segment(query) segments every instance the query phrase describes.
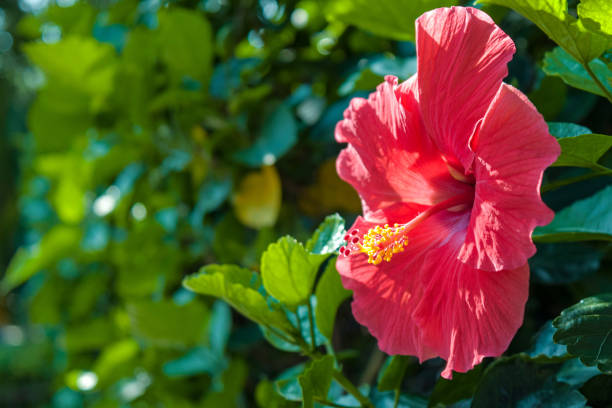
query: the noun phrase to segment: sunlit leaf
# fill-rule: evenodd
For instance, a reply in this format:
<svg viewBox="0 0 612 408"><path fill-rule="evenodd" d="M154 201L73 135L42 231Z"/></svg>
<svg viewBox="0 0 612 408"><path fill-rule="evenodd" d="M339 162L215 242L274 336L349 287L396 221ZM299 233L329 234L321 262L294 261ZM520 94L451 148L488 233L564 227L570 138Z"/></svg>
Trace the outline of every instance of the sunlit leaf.
<svg viewBox="0 0 612 408"><path fill-rule="evenodd" d="M261 285L258 276L249 270L231 265L208 265L200 269L199 273L190 276L184 279L183 284L186 288L198 293L217 297L222 299L248 318L264 326L272 326L287 332L293 332L294 330L284 313L278 310L271 309L268 305L265 298L259 291Z"/></svg>
<svg viewBox="0 0 612 408"><path fill-rule="evenodd" d="M377 2L376 7L372 7L370 2L366 0L333 0L327 2L325 10L326 17L331 20L353 25L377 35L397 40L408 41L414 41L415 37L414 22L421 14L429 10L441 7L455 5L458 1L450 0L424 0L420 1L406 0L382 0Z"/></svg>
<svg viewBox="0 0 612 408"><path fill-rule="evenodd" d="M550 166L567 166L591 168L595 170L599 170L603 168L596 163L612 146L612 136L600 134L585 134L580 136L565 137L559 140L562 152L558 159Z"/></svg>
<svg viewBox="0 0 612 408"><path fill-rule="evenodd" d="M569 353L580 357L581 361L589 366L597 365L601 371L612 371L612 294L604 294L583 299L577 304L566 309L552 323L557 329L553 339L557 342L566 345Z"/></svg>
<svg viewBox="0 0 612 408"><path fill-rule="evenodd" d="M294 238L287 236L270 245L263 255L261 264L263 284L267 292L286 305L294 307L306 302L312 292L314 282L320 265L326 259L326 255L313 254L308 252L301 243L297 242Z"/></svg>
<svg viewBox="0 0 612 408"><path fill-rule="evenodd" d="M586 27L592 30L598 31L609 36L612 36L612 3L607 0L581 0L577 7L578 14Z"/></svg>
<svg viewBox="0 0 612 408"><path fill-rule="evenodd" d="M33 275L42 270L54 266L57 261L73 252L78 247L81 236L81 232L79 228L60 225L53 228L44 236L39 243L32 247L28 248L20 248L12 258L2 281L2 291L7 292L31 278Z"/></svg>
<svg viewBox="0 0 612 408"><path fill-rule="evenodd" d="M298 381L302 389L303 407L308 408L314 408L314 403L316 398L322 399L326 399L331 384L333 369L334 371L334 359L332 355L327 355L319 359L313 361L299 377Z"/></svg>
<svg viewBox="0 0 612 408"><path fill-rule="evenodd" d="M276 170L273 166L264 166L261 171L248 173L240 182L233 198L234 210L237 218L245 225L254 228L261 228L274 225L277 219L280 209L282 195L280 178Z"/></svg>
<svg viewBox="0 0 612 408"><path fill-rule="evenodd" d="M560 77L565 83L573 87L602 96L606 95L580 63L563 49L558 47L551 51L546 53L543 62L544 62L543 69L546 74ZM589 66L602 85L610 92L612 92L612 85L608 80L612 75L612 71L601 59L595 59L589 62Z"/></svg>
<svg viewBox="0 0 612 408"><path fill-rule="evenodd" d="M554 41L576 59L581 62L587 62L601 55L610 45L609 39L597 33L587 30L582 23L569 13L566 0L479 0L483 3L505 6L513 9L534 23Z"/></svg>
<svg viewBox="0 0 612 408"><path fill-rule="evenodd" d="M612 211L609 210L612 206L612 186L608 186L591 197L581 200L575 202L569 206L557 212L553 221L546 226L536 228L533 234L533 239L540 242L582 241L587 240L604 240L608 241L612 240Z"/></svg>
<svg viewBox="0 0 612 408"><path fill-rule="evenodd" d="M337 214L332 214L334 215L327 216L315 231L310 239L306 243L305 248L312 253L320 254L335 253L344 241L344 237L346 233L345 227L345 223L342 217Z"/></svg>

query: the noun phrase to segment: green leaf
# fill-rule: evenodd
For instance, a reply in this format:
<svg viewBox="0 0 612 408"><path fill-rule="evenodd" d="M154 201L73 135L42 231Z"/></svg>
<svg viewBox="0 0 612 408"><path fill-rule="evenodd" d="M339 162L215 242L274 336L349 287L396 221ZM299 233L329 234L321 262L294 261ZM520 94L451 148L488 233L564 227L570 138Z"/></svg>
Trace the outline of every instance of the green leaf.
<svg viewBox="0 0 612 408"><path fill-rule="evenodd" d="M320 224L306 244L306 250L316 254L327 254L336 252L344 241L344 237L346 233L344 220L339 214L334 214L326 217L324 221Z"/></svg>
<svg viewBox="0 0 612 408"><path fill-rule="evenodd" d="M606 95L589 74L579 61L578 61L560 47L556 47L554 50L546 53L543 62L543 69L546 74L560 77L565 83L573 87L595 94L606 97ZM595 59L589 62L589 66L595 75L608 91L612 93L612 86L608 80L612 76L612 72L602 60Z"/></svg>
<svg viewBox="0 0 612 408"><path fill-rule="evenodd" d="M207 265L200 269L200 272L189 276L184 279L183 284L186 288L200 294L213 296L223 299L243 315L261 325L275 327L289 333L295 331L283 312L269 307L265 298L259 291L261 285L258 276L250 270L231 265Z"/></svg>
<svg viewBox="0 0 612 408"><path fill-rule="evenodd" d="M232 320L231 317L231 311L226 303L218 300L213 304L213 308L208 330L209 334L210 346L214 353L223 354L231 331Z"/></svg>
<svg viewBox="0 0 612 408"><path fill-rule="evenodd" d="M601 55L609 46L609 40L605 37L586 29L583 24L568 12L567 0L480 0L481 3L501 5L513 9L534 23L555 42L580 62L587 62Z"/></svg>
<svg viewBox="0 0 612 408"><path fill-rule="evenodd" d="M471 407L476 408L503 407L550 407L581 408L586 405L586 399L569 385L555 381L554 376L557 368L557 364L540 364L527 360L519 355L511 358L501 358L487 368L483 377L474 395Z"/></svg>
<svg viewBox="0 0 612 408"><path fill-rule="evenodd" d="M608 0L581 0L577 7L577 11L580 18L588 29L599 32L612 37L612 3Z"/></svg>
<svg viewBox="0 0 612 408"><path fill-rule="evenodd" d="M290 307L294 307L307 301L312 291L313 285L320 265L328 256L308 253L303 246L290 236L282 238L275 243L270 245L263 255L261 264L263 284L267 292L283 303Z"/></svg>
<svg viewBox="0 0 612 408"><path fill-rule="evenodd" d="M177 8L161 9L159 13L160 47L161 57L168 69L173 82L178 85L186 79L192 79L198 81L203 88L207 88L212 69L212 37L210 25L200 12Z"/></svg>
<svg viewBox="0 0 612 408"><path fill-rule="evenodd" d="M328 263L317 285L315 293L317 301L317 305L315 311L316 324L319 330L327 339L331 341L333 334L334 324L337 310L344 300L351 296L351 291L344 289L340 276L337 271L335 266L336 258L331 258Z"/></svg>
<svg viewBox="0 0 612 408"><path fill-rule="evenodd" d="M554 220L546 226L536 228L532 236L535 242L551 242L597 240L601 240L612 241L612 211L609 210L612 206L612 186L609 186L590 197L576 202L556 213Z"/></svg>
<svg viewBox="0 0 612 408"><path fill-rule="evenodd" d="M561 122L547 122L549 129L550 134L559 139L570 137L578 136L592 133L590 129L584 126L573 123Z"/></svg>
<svg viewBox="0 0 612 408"><path fill-rule="evenodd" d="M274 383L276 391L284 398L290 401L302 401L302 392L298 377L305 371L306 364L302 363L290 368L286 370L278 376Z"/></svg>
<svg viewBox="0 0 612 408"><path fill-rule="evenodd" d="M562 151L558 159L551 166L561 167L562 166L581 167L590 168L599 171L605 168L596 163L612 146L612 136L600 134L585 134L577 136L567 137L558 140Z"/></svg>
<svg viewBox="0 0 612 408"><path fill-rule="evenodd" d="M63 91L77 94L90 100L86 107L93 111L98 111L103 107L105 100L112 91L114 86L114 81L117 65L117 59L114 48L110 45L97 42L93 38L69 36L54 44L47 44L42 42L30 43L24 46L24 51L31 61L43 71L47 80L47 86ZM56 103L75 106L81 102L77 100L71 100L65 96L62 98L55 98Z"/></svg>
<svg viewBox="0 0 612 408"><path fill-rule="evenodd" d="M114 325L109 317L99 317L79 324L68 326L65 332L65 348L70 352L77 352L97 350L112 341L115 334Z"/></svg>
<svg viewBox="0 0 612 408"><path fill-rule="evenodd" d="M534 346L526 353L533 359L538 359L542 361L562 361L568 359L567 349L565 346L557 344L553 341L553 336L556 330L552 325L552 321L547 321L542 327L535 336Z"/></svg>
<svg viewBox="0 0 612 408"><path fill-rule="evenodd" d="M286 104L280 104L263 119L263 125L255 142L248 148L235 153L234 158L241 163L245 164L252 167L259 167L263 165L272 165L293 147L297 141L298 132L297 123L292 112Z"/></svg>
<svg viewBox="0 0 612 408"><path fill-rule="evenodd" d="M465 399L471 398L477 388L483 373L483 365L481 364L466 373L453 373L452 381L440 377L437 381L430 397L429 406L432 407L438 404L450 405Z"/></svg>
<svg viewBox="0 0 612 408"><path fill-rule="evenodd" d="M219 374L226 369L228 363L225 357L214 350L204 347L195 347L182 356L177 359L169 361L163 365L162 369L165 375L169 377L184 377L191 376L203 373L207 373L213 376Z"/></svg>
<svg viewBox="0 0 612 408"><path fill-rule="evenodd" d="M344 23L353 25L379 36L402 41L415 41L414 21L422 14L427 11L435 8L454 5L459 3L455 0L381 0L376 3L376 7L372 7L371 3L367 0L334 0L326 2L325 16L332 21L340 21Z"/></svg>
<svg viewBox="0 0 612 408"><path fill-rule="evenodd" d="M412 358L408 356L395 355L388 358L384 366L381 370L379 374L378 384L377 388L381 391L389 391L401 388L400 387L406 371L411 362Z"/></svg>
<svg viewBox="0 0 612 408"><path fill-rule="evenodd" d="M583 279L599 270L604 253L600 250L590 245L578 243L556 243L554 244L538 244L536 253L533 257L529 259L530 271L533 280L537 282L551 285L555 285L575 282Z"/></svg>
<svg viewBox="0 0 612 408"><path fill-rule="evenodd" d="M566 345L569 353L579 357L583 363L589 366L597 365L601 371L612 371L612 293L590 297L583 299L578 303L565 310L553 321L553 325L558 329L553 338L556 342Z"/></svg>
<svg viewBox="0 0 612 408"><path fill-rule="evenodd" d="M314 407L314 398L326 399L331 384L333 369L334 371L334 358L330 355L326 355L320 359L314 360L311 364L298 379L300 385L302 389L303 403L302 407L309 408Z"/></svg>
<svg viewBox="0 0 612 408"><path fill-rule="evenodd" d="M93 370L96 374L101 388L105 385L110 384L115 380L119 379L122 375L129 377L131 365L138 355L140 348L137 342L132 337L109 344L105 344L93 367Z"/></svg>
<svg viewBox="0 0 612 408"><path fill-rule="evenodd" d="M573 358L563 363L556 376L557 381L566 383L576 387L580 387L589 380L594 377L602 373L595 367L590 367L583 364L579 358Z"/></svg>
<svg viewBox="0 0 612 408"><path fill-rule="evenodd" d="M222 375L221 382L223 385L220 390L213 390L207 393L198 407L203 408L233 407L242 406L243 401L241 397L248 375L248 366L242 359L233 358L228 368Z"/></svg>
<svg viewBox="0 0 612 408"><path fill-rule="evenodd" d="M193 345L201 341L204 336L209 318L209 311L199 302L193 301L185 305L178 305L170 300L157 301L141 300L128 303L127 308L134 335L160 347L176 347Z"/></svg>
<svg viewBox="0 0 612 408"><path fill-rule="evenodd" d="M6 293L14 288L30 279L33 275L44 269L52 267L62 258L74 253L79 244L82 232L79 228L58 225L45 234L39 243L29 248L20 248L12 258L2 281L2 291Z"/></svg>

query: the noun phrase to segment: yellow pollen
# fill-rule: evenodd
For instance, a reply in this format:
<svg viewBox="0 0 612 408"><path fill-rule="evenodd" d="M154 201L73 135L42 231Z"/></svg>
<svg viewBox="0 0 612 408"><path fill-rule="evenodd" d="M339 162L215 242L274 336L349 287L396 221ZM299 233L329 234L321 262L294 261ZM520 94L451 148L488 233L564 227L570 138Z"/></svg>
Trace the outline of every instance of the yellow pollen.
<svg viewBox="0 0 612 408"><path fill-rule="evenodd" d="M401 225L396 223L392 227L387 224L382 227L379 225L368 230L367 234L364 235L360 245L360 250L368 255L368 262L375 265L380 264L383 260L389 262L394 254L404 251L405 246L409 243L406 234L409 230L406 224Z"/></svg>

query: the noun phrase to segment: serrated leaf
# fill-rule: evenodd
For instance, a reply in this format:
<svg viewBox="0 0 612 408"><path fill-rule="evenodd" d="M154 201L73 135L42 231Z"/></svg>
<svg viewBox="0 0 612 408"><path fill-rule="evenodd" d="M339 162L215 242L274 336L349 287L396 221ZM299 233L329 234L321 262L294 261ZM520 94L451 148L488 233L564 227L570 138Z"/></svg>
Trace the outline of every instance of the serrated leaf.
<svg viewBox="0 0 612 408"><path fill-rule="evenodd" d="M344 236L346 233L344 220L339 214L334 214L326 217L324 221L320 224L306 244L306 249L311 252L317 254L327 254L336 252L344 241Z"/></svg>
<svg viewBox="0 0 612 408"><path fill-rule="evenodd" d="M282 199L281 183L279 175L274 166L264 166L261 171L248 173L241 181L234 196L233 202L235 215L244 225L254 228L262 228L274 225L278 217Z"/></svg>
<svg viewBox="0 0 612 408"><path fill-rule="evenodd" d="M290 236L286 236L269 246L262 256L261 269L263 284L268 293L289 307L295 307L307 301L312 291L313 285L320 265L328 256L309 253L303 246Z"/></svg>
<svg viewBox="0 0 612 408"><path fill-rule="evenodd" d="M325 14L330 21L338 21L356 26L379 36L402 41L415 41L414 22L420 15L429 10L441 7L454 5L459 3L455 0L422 0L418 1L408 0L379 0L373 8L368 0L334 0L326 3Z"/></svg>
<svg viewBox="0 0 612 408"><path fill-rule="evenodd" d="M35 274L42 270L53 266L62 258L73 252L78 247L82 233L79 228L59 225L47 232L40 241L39 243L29 248L20 248L13 257L10 262L2 281L2 291L6 293L16 287L30 279Z"/></svg>
<svg viewBox="0 0 612 408"><path fill-rule="evenodd" d="M293 114L286 104L281 104L264 118L263 124L259 134L253 145L246 149L237 152L233 157L239 162L252 167L259 167L263 165L272 165L293 147L297 141L298 130L297 123Z"/></svg>
<svg viewBox="0 0 612 408"><path fill-rule="evenodd" d="M480 0L481 3L494 4L511 8L533 22L555 42L580 62L587 62L601 55L609 46L609 40L605 37L586 29L583 24L568 12L567 0Z"/></svg>
<svg viewBox="0 0 612 408"><path fill-rule="evenodd" d="M334 324L337 310L344 300L351 296L351 291L344 289L340 276L337 271L335 266L336 258L329 259L329 261L317 285L315 293L317 301L317 305L315 311L316 324L319 330L327 339L331 341L333 334Z"/></svg>
<svg viewBox="0 0 612 408"><path fill-rule="evenodd" d="M606 97L606 95L589 74L579 61L578 61L559 46L552 51L546 53L543 62L543 69L546 74L560 77L565 83L573 87L595 94ZM612 85L608 80L612 75L612 71L601 59L595 59L589 62L589 66L595 75L608 91L612 93Z"/></svg>
<svg viewBox="0 0 612 408"><path fill-rule="evenodd" d="M553 339L557 342L566 345L569 353L580 357L581 361L589 366L597 365L601 371L612 371L612 294L604 294L583 299L578 303L565 310L552 323L557 329Z"/></svg>
<svg viewBox="0 0 612 408"><path fill-rule="evenodd" d="M314 407L314 402L315 398L326 399L331 384L333 369L334 371L334 359L332 355L327 355L319 359L313 361L303 374L297 378L302 389L303 408L310 408Z"/></svg>
<svg viewBox="0 0 612 408"><path fill-rule="evenodd" d="M411 362L412 357L399 355L397 355L388 357L386 363L380 372L377 388L381 391L389 391L401 388L400 387L406 371Z"/></svg>
<svg viewBox="0 0 612 408"><path fill-rule="evenodd" d="M557 364L541 364L527 360L519 355L514 357L499 359L487 368L483 377L474 395L471 407L475 408L504 407L552 407L581 408L586 405L586 398L568 384L556 382L554 376L557 370Z"/></svg>
<svg viewBox="0 0 612 408"><path fill-rule="evenodd" d="M270 308L265 298L259 291L261 285L258 276L250 270L233 265L206 265L197 273L186 277L183 281L183 285L188 289L200 294L208 295L223 299L243 315L261 325L274 327L290 333L295 331L283 312Z"/></svg>
<svg viewBox="0 0 612 408"><path fill-rule="evenodd" d="M597 171L601 170L602 166L598 166L597 162L612 146L612 136L600 134L585 134L577 136L567 137L558 140L562 151L559 157L551 166L559 167L564 166L580 167L591 168Z"/></svg>
<svg viewBox="0 0 612 408"><path fill-rule="evenodd" d="M539 242L552 242L598 240L612 241L612 237L612 203L612 186L609 186L590 197L576 202L556 213L554 220L546 226L536 228L532 236L533 240Z"/></svg>
<svg viewBox="0 0 612 408"><path fill-rule="evenodd" d="M577 12L580 18L588 29L596 31L609 36L612 36L612 3L608 0L581 0L577 7Z"/></svg>

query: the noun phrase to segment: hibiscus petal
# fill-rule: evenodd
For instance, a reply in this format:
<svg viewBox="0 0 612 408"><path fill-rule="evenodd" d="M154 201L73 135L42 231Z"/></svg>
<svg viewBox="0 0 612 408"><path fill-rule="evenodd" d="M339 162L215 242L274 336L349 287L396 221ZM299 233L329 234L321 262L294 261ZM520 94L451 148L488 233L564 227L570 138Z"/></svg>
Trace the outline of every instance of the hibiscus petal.
<svg viewBox="0 0 612 408"><path fill-rule="evenodd" d="M544 169L560 155L560 148L554 137L549 134L547 124L524 94L505 83L500 89L485 116L478 132L472 142L476 155L474 163L474 174L477 181L474 205L466 238L459 255L460 260L475 268L490 271L518 268L526 263L528 258L534 254L536 249L530 237L536 225L547 225L555 214L542 202L539 192Z"/></svg>
<svg viewBox="0 0 612 408"><path fill-rule="evenodd" d="M449 380L452 376L452 371L465 372L481 362L484 357L501 355L507 348L523 320L524 307L528 296L529 276L529 268L527 264L512 270L506 270L496 273L478 270L458 261L457 254L460 241L454 238L454 242L430 252L422 267L429 272L423 275L424 289L421 300L414 314L415 320L422 331L422 335L434 352L448 362L441 375Z"/></svg>
<svg viewBox="0 0 612 408"><path fill-rule="evenodd" d="M478 122L483 116L507 73L506 64L511 58L515 50L513 42L493 21L487 14L474 8L452 7L433 10L422 15L416 22L416 40L419 101L422 115L425 126L438 147L450 161L458 161L463 167L467 175L470 171L474 153L469 148L469 140Z"/></svg>
<svg viewBox="0 0 612 408"><path fill-rule="evenodd" d="M423 298L422 274L428 275L429 271L423 268L425 258L431 249L441 245L457 234L461 236L469 219L469 213L456 213L436 214L414 229L409 236L409 243L403 252L395 254L390 262L383 262L377 265L369 264L365 254L352 254L347 257L341 255L338 259L336 265L344 286L353 292L352 311L357 321L368 328L371 334L378 339L378 345L381 350L389 354L416 355L421 361L437 356L436 352L429 346L429 340L413 318L414 311ZM361 235L378 223L371 223L359 217L350 230L358 229ZM379 212L379 221L385 222L385 217ZM394 218L401 214L391 214Z"/></svg>
<svg viewBox="0 0 612 408"><path fill-rule="evenodd" d="M352 185L360 195L366 215L376 209L382 209L401 202L422 205L431 205L464 191L469 187L452 178L439 152L435 150L425 135L415 103L411 105L406 100L413 99L416 83L414 79L409 80L396 89L397 78L389 76L368 99L354 98L344 113L345 119L338 123L335 133L336 141L349 143L348 147L341 152L337 161L337 170L340 177ZM411 110L407 110L405 106L412 106Z"/></svg>

